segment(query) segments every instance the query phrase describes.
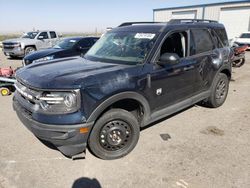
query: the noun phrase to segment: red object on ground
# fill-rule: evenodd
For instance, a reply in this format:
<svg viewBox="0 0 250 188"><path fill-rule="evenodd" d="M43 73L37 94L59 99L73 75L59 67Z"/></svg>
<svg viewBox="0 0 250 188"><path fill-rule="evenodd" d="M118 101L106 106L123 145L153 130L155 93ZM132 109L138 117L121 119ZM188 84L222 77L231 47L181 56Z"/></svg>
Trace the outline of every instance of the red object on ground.
<svg viewBox="0 0 250 188"><path fill-rule="evenodd" d="M234 50L235 54L240 54L245 52L248 48L248 46L246 45L238 47L237 46Z"/></svg>
<svg viewBox="0 0 250 188"><path fill-rule="evenodd" d="M0 68L0 76L5 77L12 77L14 74L14 70L10 67L8 68Z"/></svg>

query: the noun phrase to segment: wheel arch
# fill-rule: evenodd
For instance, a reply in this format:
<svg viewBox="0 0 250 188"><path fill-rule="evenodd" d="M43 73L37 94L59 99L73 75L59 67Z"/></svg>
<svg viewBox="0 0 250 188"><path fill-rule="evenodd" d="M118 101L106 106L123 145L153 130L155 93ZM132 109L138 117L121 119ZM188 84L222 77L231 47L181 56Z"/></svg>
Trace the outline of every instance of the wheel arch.
<svg viewBox="0 0 250 188"><path fill-rule="evenodd" d="M143 109L143 115L141 123L141 125L143 125L149 120L150 114L150 108L148 103L145 97L135 92L124 92L122 93L121 93L114 95L107 99L98 106L91 114L87 120L87 122L94 122L104 113L114 105L122 101L126 101L131 100L135 102L140 105ZM124 109L123 107L122 109Z"/></svg>
<svg viewBox="0 0 250 188"><path fill-rule="evenodd" d="M225 68L221 70L220 73L222 73L226 75L227 75L228 79L231 80L231 71L227 68Z"/></svg>

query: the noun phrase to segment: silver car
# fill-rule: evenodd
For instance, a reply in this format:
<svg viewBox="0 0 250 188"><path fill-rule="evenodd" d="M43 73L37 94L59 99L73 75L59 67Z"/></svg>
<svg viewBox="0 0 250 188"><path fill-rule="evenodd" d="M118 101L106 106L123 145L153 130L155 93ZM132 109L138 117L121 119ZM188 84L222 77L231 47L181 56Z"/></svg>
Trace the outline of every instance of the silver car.
<svg viewBox="0 0 250 188"><path fill-rule="evenodd" d="M28 54L37 50L48 48L49 48L55 45L59 39L59 38L58 34L54 31L35 31L31 32L28 32L19 38L11 39L3 41L3 51L6 56L15 57L23 57Z"/></svg>

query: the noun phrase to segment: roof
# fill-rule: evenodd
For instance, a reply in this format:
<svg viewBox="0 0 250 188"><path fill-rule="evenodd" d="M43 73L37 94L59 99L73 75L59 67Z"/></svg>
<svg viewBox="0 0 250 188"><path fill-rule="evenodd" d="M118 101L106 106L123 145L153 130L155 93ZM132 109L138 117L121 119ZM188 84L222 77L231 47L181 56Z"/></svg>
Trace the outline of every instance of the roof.
<svg viewBox="0 0 250 188"><path fill-rule="evenodd" d="M209 20L189 19L173 19L168 22L158 22L152 23L148 22L129 22L121 24L120 26L111 30L110 32L151 32L156 33L165 31L178 28L196 28L202 27L213 28L224 28L224 26L216 21Z"/></svg>
<svg viewBox="0 0 250 188"><path fill-rule="evenodd" d="M153 9L153 11L168 10L180 9L191 8L205 7L208 6L224 5L233 4L246 3L250 3L250 0L243 0L239 1L233 1L229 2L231 1L217 3L203 4L194 5L186 6L175 7L161 8Z"/></svg>
<svg viewBox="0 0 250 188"><path fill-rule="evenodd" d="M164 28L166 25L166 23L147 23L143 24L135 24L119 27L112 29L111 32L121 31L126 32L126 31L133 32L160 32L162 28Z"/></svg>

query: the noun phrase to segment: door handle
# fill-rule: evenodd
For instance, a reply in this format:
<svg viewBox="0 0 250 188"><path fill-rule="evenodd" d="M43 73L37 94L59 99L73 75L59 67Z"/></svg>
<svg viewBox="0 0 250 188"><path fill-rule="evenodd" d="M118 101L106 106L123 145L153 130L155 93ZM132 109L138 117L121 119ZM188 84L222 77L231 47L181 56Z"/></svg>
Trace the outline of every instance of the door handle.
<svg viewBox="0 0 250 188"><path fill-rule="evenodd" d="M184 71L186 71L190 70L194 68L194 65L192 65L184 67Z"/></svg>

